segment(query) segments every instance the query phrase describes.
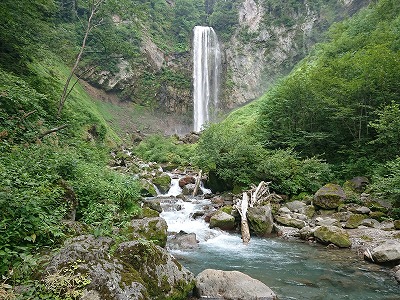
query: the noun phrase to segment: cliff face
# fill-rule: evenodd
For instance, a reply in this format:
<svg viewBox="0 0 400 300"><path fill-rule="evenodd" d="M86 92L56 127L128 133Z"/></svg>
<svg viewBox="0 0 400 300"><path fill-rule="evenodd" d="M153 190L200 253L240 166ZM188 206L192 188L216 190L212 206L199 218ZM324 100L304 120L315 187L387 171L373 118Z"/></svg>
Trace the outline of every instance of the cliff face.
<svg viewBox="0 0 400 300"><path fill-rule="evenodd" d="M265 0L244 0L238 7L238 26L230 40L224 43L225 55L225 78L224 93L222 97L225 108L233 108L240 104L259 97L275 80L289 72L295 64L309 52L313 44L321 39L324 31L334 22L349 16L368 4L370 0L341 0L327 1L322 5L312 4L316 1L307 0L299 1L295 4L289 4L290 1L283 1L279 4L273 4L277 1Z"/></svg>
<svg viewBox="0 0 400 300"><path fill-rule="evenodd" d="M296 63L308 53L314 43L321 40L324 32L332 23L349 16L368 4L372 0L328 0L321 4L311 0L292 1L260 0L237 0L232 2L230 14L235 18L229 20L230 31L221 33L221 39L223 54L223 76L220 100L222 110L229 110L258 97L280 77L288 73ZM179 116L189 129L193 110L192 91L192 64L191 39L187 37L183 48L175 41L167 41L175 39L176 29L172 25L175 17L182 14L181 8L176 7L179 1L159 1L160 9L170 13L170 25L157 29L164 34L159 37L152 29L156 24L151 21L135 17L129 21L118 15L112 16L116 27L130 22L140 29L138 52L134 58L129 59L119 58L116 62L113 71L99 68L94 71L89 72L85 79L94 85L110 92L118 94L122 101L129 101L149 107L165 113L167 117ZM203 13L208 14L210 20L217 13L218 3L224 0L207 1L202 7ZM168 42L174 46L164 46ZM198 22L203 22L199 17Z"/></svg>

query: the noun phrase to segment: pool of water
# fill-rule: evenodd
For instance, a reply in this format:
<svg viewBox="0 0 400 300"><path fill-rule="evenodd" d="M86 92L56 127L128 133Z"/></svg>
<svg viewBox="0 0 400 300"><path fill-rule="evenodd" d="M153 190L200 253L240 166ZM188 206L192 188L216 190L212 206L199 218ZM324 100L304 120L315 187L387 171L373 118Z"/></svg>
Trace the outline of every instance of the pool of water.
<svg viewBox="0 0 400 300"><path fill-rule="evenodd" d="M310 299L316 300L344 299L365 300L363 299L389 300L400 299L400 287L389 272L389 268L370 263L364 261L349 249L327 249L322 245L305 243L298 241L288 241L278 238L252 238L248 245L243 245L240 235L209 228L204 220L191 218L192 213L210 204L206 199L195 199L189 202L171 198L167 205L163 205L164 209L162 216L167 222L169 231L174 232L184 231L188 233L195 232L199 242L199 249L187 251L174 250L170 251L182 264L196 275L205 269L234 270L240 271L263 282L275 292L280 300L293 299L305 300Z"/></svg>

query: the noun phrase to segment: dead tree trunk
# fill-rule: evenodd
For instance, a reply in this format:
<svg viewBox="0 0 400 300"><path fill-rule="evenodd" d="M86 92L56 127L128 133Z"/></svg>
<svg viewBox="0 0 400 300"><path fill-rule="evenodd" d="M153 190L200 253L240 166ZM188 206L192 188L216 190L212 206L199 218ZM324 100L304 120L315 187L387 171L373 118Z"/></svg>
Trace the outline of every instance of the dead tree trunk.
<svg viewBox="0 0 400 300"><path fill-rule="evenodd" d="M74 64L64 86L63 91L59 103L57 115L58 119L60 117L64 104L74 85L69 90L69 85L81 59L86 46L86 44L89 34L93 28L94 28L99 24L95 25L93 24L93 20L101 5L104 0L91 0L91 9L89 17L81 47Z"/></svg>
<svg viewBox="0 0 400 300"><path fill-rule="evenodd" d="M193 197L197 195L201 180L202 174L202 170L200 170L200 171L197 178L195 183L195 187L193 193Z"/></svg>
<svg viewBox="0 0 400 300"><path fill-rule="evenodd" d="M243 193L242 199L237 202L234 206L238 211L241 217L241 231L242 239L244 244L248 244L250 240L251 236L250 235L250 231L247 218L247 211L249 206L253 207L256 205L261 205L264 201L268 201L275 194L271 194L269 190L269 186L270 182L265 183L264 181L261 181L257 187L254 186L251 190ZM248 194L250 192L250 200Z"/></svg>

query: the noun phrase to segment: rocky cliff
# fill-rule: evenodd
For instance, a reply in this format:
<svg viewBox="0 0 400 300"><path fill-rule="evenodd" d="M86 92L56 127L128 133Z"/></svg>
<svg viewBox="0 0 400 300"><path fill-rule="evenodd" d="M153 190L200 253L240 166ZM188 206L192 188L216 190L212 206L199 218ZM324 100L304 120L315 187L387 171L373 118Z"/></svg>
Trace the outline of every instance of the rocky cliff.
<svg viewBox="0 0 400 300"><path fill-rule="evenodd" d="M221 99L221 109L225 111L257 98L280 77L288 73L298 61L306 55L315 43L323 38L323 33L334 22L351 15L368 4L371 0L331 0L320 2L309 0L296 1L256 0L237 0L230 2L228 7L219 0L202 2L196 9L203 10L197 19L191 16L194 12L185 12L183 8L194 3L190 0L172 1L148 1L157 4L148 14L130 16L112 15L114 26L123 26L130 23L139 32L137 40L137 53L129 59L122 57L116 59L112 70L99 67L87 73L85 79L93 85L112 93L118 94L121 100L137 103L165 113L166 118L179 116L186 131L191 127L192 103L192 64L191 37L188 29L180 41L177 35L182 36L182 32L177 33L174 18L191 18L191 22L207 23L220 22L216 29L221 28L225 32L220 32L224 59ZM153 21L151 13L165 13L164 21L157 24L157 17ZM232 16L225 20L222 16Z"/></svg>

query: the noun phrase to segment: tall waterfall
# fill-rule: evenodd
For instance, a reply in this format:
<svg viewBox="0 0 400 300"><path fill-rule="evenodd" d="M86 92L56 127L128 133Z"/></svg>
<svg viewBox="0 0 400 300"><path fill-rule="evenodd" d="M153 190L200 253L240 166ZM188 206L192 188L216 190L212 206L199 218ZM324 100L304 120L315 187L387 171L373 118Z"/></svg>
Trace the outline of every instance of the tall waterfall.
<svg viewBox="0 0 400 300"><path fill-rule="evenodd" d="M203 125L215 119L218 106L218 101L221 61L221 56L219 44L217 36L214 30L210 27L196 26L194 29L194 39L193 43L194 51L194 70L193 74L194 86L194 131L199 132L202 128Z"/></svg>

